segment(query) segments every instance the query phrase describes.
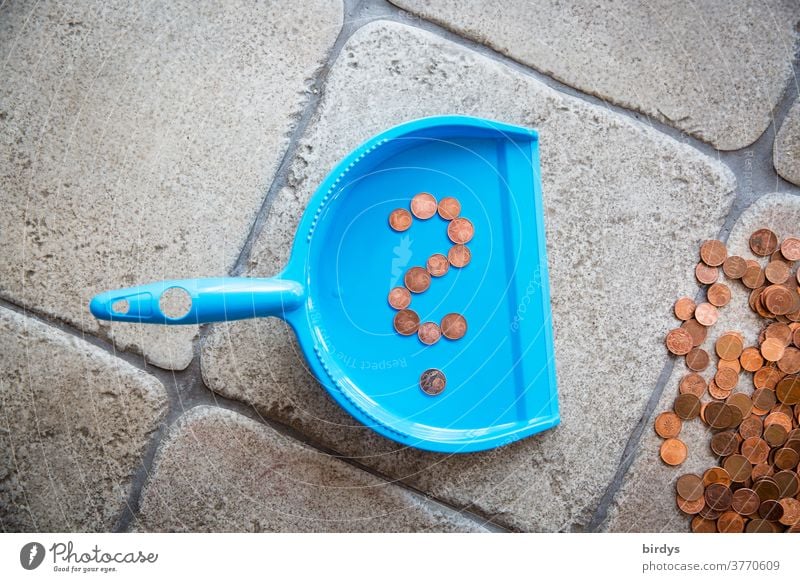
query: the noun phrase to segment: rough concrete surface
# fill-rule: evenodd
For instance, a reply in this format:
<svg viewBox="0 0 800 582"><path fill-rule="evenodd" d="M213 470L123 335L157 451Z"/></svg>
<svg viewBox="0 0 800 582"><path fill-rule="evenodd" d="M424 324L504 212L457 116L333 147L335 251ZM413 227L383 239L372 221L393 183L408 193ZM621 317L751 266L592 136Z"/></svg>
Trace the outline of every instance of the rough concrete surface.
<svg viewBox="0 0 800 582"><path fill-rule="evenodd" d="M302 532L437 531L459 532L485 531L479 524L453 511L393 484L383 481L340 460L302 445L295 440L232 411L205 406L189 410L172 429L159 450L152 475L143 492L141 512L135 526L137 531L235 531Z"/></svg>
<svg viewBox="0 0 800 582"><path fill-rule="evenodd" d="M0 528L4 531L107 531L113 528L126 503L130 490L132 473L139 467L146 444L166 412L166 392L159 381L104 351L54 328L4 308L0 308Z"/></svg>
<svg viewBox="0 0 800 582"><path fill-rule="evenodd" d="M686 462L678 468L670 467L660 462L658 452L662 439L657 436L652 427L653 420L660 412L671 409L681 377L689 371L681 358L677 358L675 369L652 416L648 421L637 455L609 512L608 521L602 526L606 531L657 532L688 531L690 519L676 509L674 483L681 474L692 472L701 475L707 469L717 464L715 455L710 449L710 439L714 431L710 430L698 419L684 423L680 437L688 446L690 453ZM743 213L732 228L728 241L729 253L766 263L764 259L754 256L749 248L749 234L760 228L770 228L781 238L792 235L800 236L800 197L788 194L771 193L762 197ZM752 311L748 304L749 290L739 281L729 281L722 274L720 280L728 284L732 291L731 303L720 310L720 316L702 347L713 354L714 343L719 335L730 330L739 331L745 336L745 346L756 345L759 332L768 323ZM742 372L739 383L734 391L751 394L753 390L752 373ZM716 371L716 356L712 356L712 365L702 374L708 381ZM686 263L694 262L696 255L686 256ZM712 400L706 393L705 401ZM663 307L669 310L671 304Z"/></svg>
<svg viewBox="0 0 800 582"><path fill-rule="evenodd" d="M306 99L309 80L322 63L342 26L341 0L282 1L263 4L203 0L160 3L101 2L13 2L0 5L0 190L4 210L0 219L0 296L93 333L110 334L119 348L141 350L154 365L182 370L190 363L196 328L129 325L101 326L87 311L88 300L97 292L161 279L225 275L234 264Z"/></svg>
<svg viewBox="0 0 800 582"><path fill-rule="evenodd" d="M800 101L796 101L790 110L779 129L774 144L774 165L777 172L785 179L800 186Z"/></svg>
<svg viewBox="0 0 800 582"><path fill-rule="evenodd" d="M662 337L673 323L667 309L676 294L695 293L692 266L685 258L693 255L700 241L716 235L733 200L733 175L720 164L630 119L563 95L522 74L429 33L395 23L377 22L360 29L350 38L330 72L322 102L299 146L285 187L277 194L250 263L250 274L262 276L277 272L286 260L297 222L310 195L336 161L367 137L398 122L427 115L453 113L477 115L538 128L540 136L562 425L554 430L497 450L477 454L446 456L405 449L375 435L339 410L309 375L288 328L276 320L248 321L216 326L203 347L202 366L205 382L218 393L253 404L264 414L289 424L318 442L459 507L467 507L507 527L531 530L583 530L619 462L625 442L656 382L666 356Z"/></svg>
<svg viewBox="0 0 800 582"><path fill-rule="evenodd" d="M394 4L447 27L590 94L646 114L708 142L723 150L735 150L751 144L764 132L791 75L791 64L795 53L800 4L794 0L771 0L764 2L729 0L624 3L612 0L578 3L547 0L532 3L520 0L493 3L474 0L391 0Z"/></svg>

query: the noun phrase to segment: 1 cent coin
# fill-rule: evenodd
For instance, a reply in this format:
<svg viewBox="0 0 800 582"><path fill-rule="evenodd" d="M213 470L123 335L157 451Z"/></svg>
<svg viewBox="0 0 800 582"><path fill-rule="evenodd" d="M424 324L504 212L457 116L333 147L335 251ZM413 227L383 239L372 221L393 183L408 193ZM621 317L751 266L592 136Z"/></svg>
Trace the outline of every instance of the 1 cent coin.
<svg viewBox="0 0 800 582"><path fill-rule="evenodd" d="M685 499L678 494L676 497L676 505L682 512L688 515L695 515L702 511L705 506L705 501L703 497L692 500Z"/></svg>
<svg viewBox="0 0 800 582"><path fill-rule="evenodd" d="M687 355L693 346L693 339L689 332L683 328L677 328L672 330L667 334L666 341L667 350L676 355Z"/></svg>
<svg viewBox="0 0 800 582"><path fill-rule="evenodd" d="M395 314L394 320L394 328L399 334L407 336L416 333L418 329L420 319L416 312L408 309L404 309Z"/></svg>
<svg viewBox="0 0 800 582"><path fill-rule="evenodd" d="M679 393L684 394L688 393L694 395L699 398L705 393L707 386L705 379L700 375L696 373L691 373L684 376L681 380L679 386Z"/></svg>
<svg viewBox="0 0 800 582"><path fill-rule="evenodd" d="M662 438L672 438L677 437L681 430L682 426L682 422L679 416L673 412L669 411L665 411L657 416L654 423L655 432Z"/></svg>
<svg viewBox="0 0 800 582"><path fill-rule="evenodd" d="M741 533L744 531L745 521L743 517L734 511L729 510L723 513L720 516L717 521L717 528L720 533Z"/></svg>
<svg viewBox="0 0 800 582"><path fill-rule="evenodd" d="M732 493L730 488L720 483L713 483L706 487L704 494L706 505L711 509L722 512L726 511L730 508L732 499Z"/></svg>
<svg viewBox="0 0 800 582"><path fill-rule="evenodd" d="M441 217L446 220L451 220L457 217L462 209L460 203L456 198L450 197L444 197L439 201L438 208L438 212Z"/></svg>
<svg viewBox="0 0 800 582"><path fill-rule="evenodd" d="M424 393L433 396L440 394L444 389L446 385L446 377L439 369L426 369L420 377L420 387Z"/></svg>
<svg viewBox="0 0 800 582"><path fill-rule="evenodd" d="M474 232L474 228L471 222L467 218L459 217L452 220L447 227L447 234L451 241L456 244L465 244L473 238Z"/></svg>
<svg viewBox="0 0 800 582"><path fill-rule="evenodd" d="M692 318L696 307L695 301L688 297L682 297L675 302L674 309L675 316L682 321L687 321Z"/></svg>
<svg viewBox="0 0 800 582"><path fill-rule="evenodd" d="M734 334L727 333L718 338L715 344L715 348L718 356L723 360L737 360L743 351L743 342L740 337Z"/></svg>
<svg viewBox="0 0 800 582"><path fill-rule="evenodd" d="M772 261L766 266L764 271L766 280L774 284L781 284L787 281L790 275L790 270L787 264L782 261Z"/></svg>
<svg viewBox="0 0 800 582"><path fill-rule="evenodd" d="M394 209L389 216L389 223L391 228L396 231L401 232L406 230L412 225L412 216L406 209Z"/></svg>
<svg viewBox="0 0 800 582"><path fill-rule="evenodd" d="M425 291L429 288L431 281L431 275L427 270L420 267L413 267L407 271L404 277L404 284L412 293L421 293Z"/></svg>
<svg viewBox="0 0 800 582"><path fill-rule="evenodd" d="M707 336L707 328L699 323L696 319L692 318L681 325L681 328L686 330L690 335L692 339L692 347L700 346L705 340Z"/></svg>
<svg viewBox="0 0 800 582"><path fill-rule="evenodd" d="M673 407L675 414L680 418L684 420L690 420L696 418L700 412L700 401L698 397L693 394L687 394L689 393L677 396L674 402Z"/></svg>
<svg viewBox="0 0 800 582"><path fill-rule="evenodd" d="M749 241L750 247L754 254L761 256L767 256L772 254L778 247L778 239L774 232L768 229L764 228L756 231L752 234Z"/></svg>
<svg viewBox="0 0 800 582"><path fill-rule="evenodd" d="M448 259L452 267L461 268L469 264L471 257L471 252L467 246L460 244L451 247L448 252Z"/></svg>
<svg viewBox="0 0 800 582"><path fill-rule="evenodd" d="M411 205L411 211L417 218L425 220L431 218L437 211L438 206L435 197L428 193L423 192L416 195L412 198Z"/></svg>
<svg viewBox="0 0 800 582"><path fill-rule="evenodd" d="M411 299L410 291L404 287L396 287L391 289L388 296L388 302L394 309L401 310L406 308L410 305Z"/></svg>
<svg viewBox="0 0 800 582"><path fill-rule="evenodd" d="M441 322L441 329L444 336L448 339L453 340L457 340L463 337L467 330L467 323L465 318L461 314L455 313L451 313L444 316Z"/></svg>

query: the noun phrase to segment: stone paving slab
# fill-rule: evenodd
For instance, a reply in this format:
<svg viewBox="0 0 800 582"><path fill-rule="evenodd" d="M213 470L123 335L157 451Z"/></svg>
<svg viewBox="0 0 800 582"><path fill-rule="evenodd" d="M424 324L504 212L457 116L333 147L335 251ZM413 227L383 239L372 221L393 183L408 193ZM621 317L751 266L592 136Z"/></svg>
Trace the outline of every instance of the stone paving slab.
<svg viewBox="0 0 800 582"><path fill-rule="evenodd" d="M5 531L107 531L113 528L127 501L132 473L139 467L145 447L166 412L166 393L161 383L151 376L76 337L4 308L0 308L0 530Z"/></svg>
<svg viewBox="0 0 800 582"><path fill-rule="evenodd" d="M489 3L478 0L389 0L396 5L475 40L585 92L648 115L706 141L723 150L735 150L751 144L764 132L790 77L800 14L800 4L793 0L776 0L756 3L746 0L681 1L655 4L644 2L622 3L612 0L578 3L544 0L533 3L523 0Z"/></svg>
<svg viewBox="0 0 800 582"><path fill-rule="evenodd" d="M783 122L777 134L774 144L774 151L773 156L775 169L783 178L795 184L800 186L800 101L796 101Z"/></svg>
<svg viewBox="0 0 800 582"><path fill-rule="evenodd" d="M709 445L712 434L699 419L684 423L680 438L688 445L690 453L686 462L678 468L669 467L658 460L658 450L662 440L655 433L652 427L655 416L665 410L671 409L681 376L689 372L682 358L677 358L675 369L653 414L649 419L634 461L610 509L603 530L622 532L665 532L688 531L689 519L677 510L675 504L675 482L680 475L691 472L701 475L708 468L718 463ZM744 211L732 229L728 241L729 252L750 259L760 259L751 253L748 242L751 233L760 228L770 228L780 237L800 233L800 197L791 194L766 194ZM729 281L721 274L721 280L730 286L732 293L731 303L720 310L720 317L702 347L712 353L717 336L729 330L738 330L744 335L746 345L757 345L757 335L766 323L747 306L749 291L738 281ZM752 394L752 374L743 372L736 390ZM701 374L708 380L713 377L716 367L715 363ZM688 263L699 260L696 253L686 257ZM707 394L703 400L711 401ZM667 311L672 305L665 305Z"/></svg>
<svg viewBox="0 0 800 582"><path fill-rule="evenodd" d="M476 454L447 456L406 449L379 437L337 408L310 375L288 328L278 320L241 321L214 327L202 349L202 369L207 385L221 394L253 404L260 412L292 426L334 450L459 507L468 507L506 527L530 530L581 530L588 522L619 461L627 437L641 413L666 358L662 337L672 323L664 308L677 292L694 293L693 266L686 262L701 240L715 235L729 209L735 179L722 165L637 122L553 91L532 78L419 29L386 22L368 24L350 38L330 72L320 108L298 148L286 188L277 194L249 267L250 274L264 276L280 271L288 255L295 227L310 195L336 161L372 134L400 122L426 115L453 113L477 115L539 128L562 423L556 430L496 450Z"/></svg>
<svg viewBox="0 0 800 582"><path fill-rule="evenodd" d="M16 2L0 5L0 185L4 210L0 219L0 297L64 320L92 333L110 334L121 349L135 348L160 367L183 369L190 363L196 327L172 328L124 324L108 329L88 314L88 300L97 292L161 279L225 275L233 266L287 144L288 137L307 98L308 82L325 58L342 25L341 0L280 1L263 4L182 1L162 3L145 3L84 1L71 3Z"/></svg>
<svg viewBox="0 0 800 582"><path fill-rule="evenodd" d="M184 414L161 445L150 480L143 491L141 507L135 526L136 531L383 532L416 532L425 531L470 532L487 531L482 526L455 511L430 501L399 486L382 480L329 455L305 447L294 439L232 411L201 405Z"/></svg>

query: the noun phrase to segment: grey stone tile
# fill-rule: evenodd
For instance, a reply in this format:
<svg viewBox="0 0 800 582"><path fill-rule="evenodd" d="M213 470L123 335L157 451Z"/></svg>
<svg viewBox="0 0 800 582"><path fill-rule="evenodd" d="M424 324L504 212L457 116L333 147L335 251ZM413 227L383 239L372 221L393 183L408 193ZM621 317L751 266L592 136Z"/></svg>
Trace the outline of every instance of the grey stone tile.
<svg viewBox="0 0 800 582"><path fill-rule="evenodd" d="M775 139L773 156L775 169L783 178L795 184L800 186L800 100L793 105L781 126Z"/></svg>
<svg viewBox="0 0 800 582"><path fill-rule="evenodd" d="M644 2L626 3L604 0L587 3L513 0L500 3L488 3L478 0L391 0L394 4L473 39L580 90L628 108L635 109L708 142L722 150L735 150L751 144L763 133L791 75L800 5L795 0L774 0L758 3L747 0L682 1L656 4Z"/></svg>
<svg viewBox="0 0 800 582"><path fill-rule="evenodd" d="M14 2L0 6L0 184L4 210L0 219L0 296L21 305L65 320L91 333L109 334L120 348L142 351L154 365L182 370L190 363L196 328L99 324L88 312L88 300L99 291L162 279L224 275L233 266L305 102L308 82L327 54L342 25L341 0L313 0L299 4L286 1L255 5L243 2L218 3L204 0L141 4L125 2Z"/></svg>
<svg viewBox="0 0 800 582"><path fill-rule="evenodd" d="M123 510L129 494L132 474L139 466L146 444L163 417L166 409L166 393L161 383L151 376L83 341L25 316L0 307L0 528L5 531L109 531Z"/></svg>
<svg viewBox="0 0 800 582"><path fill-rule="evenodd" d="M334 457L306 447L266 426L224 409L202 406L192 409L182 416L161 445L151 477L143 492L140 513L135 524L137 531L264 531L277 532L452 531L469 532L486 531L481 525L454 511L394 484L383 481Z"/></svg>
<svg viewBox="0 0 800 582"><path fill-rule="evenodd" d="M715 457L709 447L711 433L699 419L685 423L680 437L688 446L690 454L686 462L678 468L669 467L660 462L657 451L662 441L651 428L657 414L672 407L680 379L688 371L680 358L659 402L646 427L634 461L624 480L619 492L609 509L608 519L602 527L608 531L688 531L689 519L676 509L674 484L678 477L687 472L701 474L716 463ZM774 193L765 195L744 211L731 230L728 241L729 254L735 254L750 259L760 259L750 252L748 241L751 233L762 227L773 229L779 237L800 234L800 196ZM730 286L732 293L731 303L720 310L720 319L711 330L703 347L713 354L715 339L725 331L738 330L745 336L745 345L757 345L757 337L766 322L749 309L748 300L749 291L738 281L726 281L723 275L720 279ZM743 372L736 390L750 394L753 390L752 374ZM716 369L716 357L712 357L712 366L702 374L709 380ZM687 257L689 263L694 257ZM704 400L710 400L707 394Z"/></svg>
<svg viewBox="0 0 800 582"><path fill-rule="evenodd" d="M540 135L555 338L562 424L552 431L499 449L477 454L445 456L404 448L375 435L339 409L311 377L289 329L278 320L253 320L215 326L202 348L202 369L207 385L221 394L253 404L262 413L294 427L326 446L457 506L470 508L508 527L530 530L580 530L586 525L616 467L629 434L654 386L666 357L662 338L672 324L668 306L676 295L694 293L693 267L685 258L694 255L699 242L716 234L731 203L734 180L730 172L718 163L644 125L553 91L534 79L421 30L383 21L361 28L347 43L330 73L319 111L300 144L287 187L278 194L254 251L249 273L262 277L279 271L288 256L294 230L313 190L336 161L369 136L394 124L421 116L448 113L472 114L538 128Z"/></svg>

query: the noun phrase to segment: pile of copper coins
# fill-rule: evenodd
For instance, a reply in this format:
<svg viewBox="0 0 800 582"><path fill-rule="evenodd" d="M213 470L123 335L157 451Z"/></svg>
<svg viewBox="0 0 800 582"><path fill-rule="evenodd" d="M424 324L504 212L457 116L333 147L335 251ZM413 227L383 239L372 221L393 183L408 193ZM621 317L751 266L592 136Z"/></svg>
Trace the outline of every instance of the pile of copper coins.
<svg viewBox="0 0 800 582"><path fill-rule="evenodd" d="M392 308L398 310L394 318L394 328L397 333L404 336L416 335L423 344L432 345L438 342L442 336L450 340L460 340L467 332L467 322L462 314L450 313L444 316L439 324L430 321L420 323L420 316L410 308L412 293L417 294L423 293L430 288L432 277L443 277L451 267L463 268L471 261L471 251L466 245L474 236L474 227L468 219L459 216L461 209L460 201L452 197L445 197L439 201L431 194L423 192L414 196L410 204L410 211L402 208L394 209L389 216L389 226L400 233L412 227L413 217L425 221L437 214L447 222L447 235L452 244L446 255L439 253L432 254L427 260L425 267L413 266L404 274L404 286L391 289L388 296L388 301ZM420 377L420 388L428 395L435 396L441 393L446 385L446 378L441 370L433 368L424 371Z"/></svg>
<svg viewBox="0 0 800 582"><path fill-rule="evenodd" d="M698 418L711 430L710 449L719 458L718 466L711 467L702 474L683 474L676 482L678 509L692 517L691 530L695 532L800 532L800 388L800 273L794 265L800 258L800 239L791 237L780 242L776 234L766 228L752 233L749 244L754 255L768 258L766 264L736 256L728 256L726 245L716 239L704 242L700 249L700 261L695 269L696 279L706 287L706 301L698 305L691 298L683 297L674 304L674 314L683 324L666 335L666 346L671 353L683 357L690 372L681 379L672 410L661 413L655 420L655 432L664 439L659 454L665 463L676 466L684 462L688 453L687 445L678 438L683 422ZM718 361L709 381L701 374L711 366L712 355L700 347L706 337L708 328L717 322L718 310L730 302L732 290L725 284L718 281L720 268L728 280L739 280L749 293L749 306L766 321L755 345L749 347L740 331L727 331L719 336L713 348Z"/></svg>

